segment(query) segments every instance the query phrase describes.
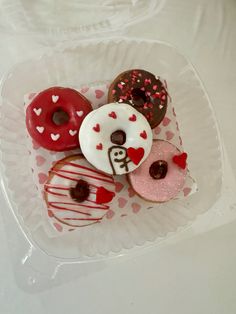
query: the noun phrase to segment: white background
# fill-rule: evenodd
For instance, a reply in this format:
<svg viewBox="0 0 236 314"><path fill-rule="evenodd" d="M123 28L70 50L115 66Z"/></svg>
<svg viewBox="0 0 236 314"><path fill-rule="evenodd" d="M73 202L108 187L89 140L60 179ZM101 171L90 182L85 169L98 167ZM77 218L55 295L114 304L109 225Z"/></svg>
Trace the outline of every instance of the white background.
<svg viewBox="0 0 236 314"><path fill-rule="evenodd" d="M128 261L111 262L100 269L95 269L90 273L81 274L79 278L68 283L40 293L30 294L23 291L16 285L8 250L3 224L0 220L0 241L1 245L0 262L0 313L35 314L67 313L100 314L158 314L236 314L236 221L225 225L208 232L159 249L151 250L140 256ZM167 0L164 8L158 15L137 25L132 26L127 32L132 36L136 36L164 40L174 45L189 58L199 72L211 99L218 119L228 155L234 174L236 173L235 155L236 151L234 136L236 132L236 104L235 100L236 90L236 0ZM0 74L11 65L11 54L6 52L12 48L0 32L1 49ZM9 210L1 195L0 201L3 210ZM223 202L221 212L229 206ZM230 210L236 210L233 205Z"/></svg>

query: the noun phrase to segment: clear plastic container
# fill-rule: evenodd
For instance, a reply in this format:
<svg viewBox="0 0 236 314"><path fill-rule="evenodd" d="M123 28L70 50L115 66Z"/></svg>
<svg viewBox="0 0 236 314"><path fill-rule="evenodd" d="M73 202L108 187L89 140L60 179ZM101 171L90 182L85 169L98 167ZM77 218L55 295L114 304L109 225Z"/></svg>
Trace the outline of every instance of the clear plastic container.
<svg viewBox="0 0 236 314"><path fill-rule="evenodd" d="M46 18L51 22L45 26L41 22L45 13L54 15L55 11L48 8L29 7L30 13L24 9L24 4L30 2L22 0L12 16L8 16L8 30L12 31L15 27L20 33L35 34L42 40L42 36L58 41L59 45L54 49L49 48L48 52L36 58L15 65L9 73L4 76L1 87L1 119L0 123L2 188L7 201L15 220L7 212L3 211L18 281L23 288L30 290L41 290L74 276L74 269L78 266L77 271L93 271L103 266L108 259L116 257L129 257L151 246L157 246L165 240L189 226L199 214L207 212L220 196L222 183L222 147L214 114L205 90L195 70L188 60L172 46L162 42L121 37L113 36L109 38L101 37L97 39L82 40L83 33L92 37L96 32L101 33L105 24L104 31L116 30L145 17L149 17L151 12L158 12L164 1L118 1L119 5L114 6L115 1L86 1L86 6L79 4L79 8L87 9L89 5L103 5L107 10L106 18L101 15L88 29L84 19L78 27L74 17L67 28L64 27L67 20L61 25L53 18ZM26 131L24 123L23 95L31 91L38 91L53 85L81 86L109 81L125 69L136 68L144 68L165 78L176 110L185 149L189 154L189 166L198 184L199 192L186 199L173 201L155 206L151 209L132 216L97 225L93 228L85 228L58 238L48 238L41 228L37 228L37 211L42 204L36 190L31 187L33 183L28 162L28 154L26 146ZM19 14L26 14L29 24L20 26ZM80 40L63 43L57 39L65 40L80 35ZM8 12L12 1L8 1L3 5ZM96 262L91 269L89 262Z"/></svg>
<svg viewBox="0 0 236 314"><path fill-rule="evenodd" d="M19 34L32 34L35 36L45 36L58 41L68 40L74 38L93 35L98 33L100 34L114 31L118 31L119 33L129 25L139 22L156 14L161 10L166 0L73 0L69 1L59 0L46 1L42 0L37 1L25 0L3 0L1 6L2 15L1 20L4 26L7 31L13 31Z"/></svg>

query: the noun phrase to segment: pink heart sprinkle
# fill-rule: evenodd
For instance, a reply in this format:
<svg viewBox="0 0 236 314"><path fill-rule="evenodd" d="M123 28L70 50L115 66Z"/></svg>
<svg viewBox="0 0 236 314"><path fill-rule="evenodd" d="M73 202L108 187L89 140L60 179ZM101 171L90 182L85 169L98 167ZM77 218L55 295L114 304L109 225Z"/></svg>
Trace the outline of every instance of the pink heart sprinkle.
<svg viewBox="0 0 236 314"><path fill-rule="evenodd" d="M157 90L157 87L159 86L155 85L153 86L153 90Z"/></svg>
<svg viewBox="0 0 236 314"><path fill-rule="evenodd" d="M166 133L166 140L170 140L174 137L174 133L170 131L166 131L165 135Z"/></svg>
<svg viewBox="0 0 236 314"><path fill-rule="evenodd" d="M28 97L29 100L31 100L35 97L36 93L30 93Z"/></svg>
<svg viewBox="0 0 236 314"><path fill-rule="evenodd" d="M124 186L122 183L118 182L116 182L115 185L115 192L119 193L123 188Z"/></svg>
<svg viewBox="0 0 236 314"><path fill-rule="evenodd" d="M110 210L108 210L106 214L106 218L108 219L112 219L115 214L114 211Z"/></svg>
<svg viewBox="0 0 236 314"><path fill-rule="evenodd" d="M163 121L162 122L163 126L167 126L171 121L168 117L164 117Z"/></svg>
<svg viewBox="0 0 236 314"><path fill-rule="evenodd" d="M104 93L102 90L95 90L95 94L97 99L101 99L99 98L103 97Z"/></svg>
<svg viewBox="0 0 236 314"><path fill-rule="evenodd" d="M132 205L131 205L133 213L138 213L140 211L141 207L140 205L136 203L132 203Z"/></svg>
<svg viewBox="0 0 236 314"><path fill-rule="evenodd" d="M37 166L41 166L45 163L46 159L42 156L38 155L37 154L36 159Z"/></svg>
<svg viewBox="0 0 236 314"><path fill-rule="evenodd" d="M154 133L157 135L161 132L161 128L158 126L154 129Z"/></svg>
<svg viewBox="0 0 236 314"><path fill-rule="evenodd" d="M38 150L40 147L40 146L36 141L32 139L32 143L33 147L34 150Z"/></svg>
<svg viewBox="0 0 236 314"><path fill-rule="evenodd" d="M187 187L186 186L183 190L184 195L185 197L190 194L191 190L191 188Z"/></svg>
<svg viewBox="0 0 236 314"><path fill-rule="evenodd" d="M48 177L45 173L39 173L38 175L39 183L42 184L43 184L47 181Z"/></svg>
<svg viewBox="0 0 236 314"><path fill-rule="evenodd" d="M136 193L135 192L133 189L134 188L129 187L128 190L128 194L131 199L133 196L135 196Z"/></svg>
<svg viewBox="0 0 236 314"><path fill-rule="evenodd" d="M61 225L57 223L52 224L54 225L54 227L58 230L56 231L62 232L63 229Z"/></svg>
<svg viewBox="0 0 236 314"><path fill-rule="evenodd" d="M82 87L81 89L81 93L86 93L89 89L89 87Z"/></svg>
<svg viewBox="0 0 236 314"><path fill-rule="evenodd" d="M118 199L119 208L124 208L127 202L128 201L124 198L122 197Z"/></svg>

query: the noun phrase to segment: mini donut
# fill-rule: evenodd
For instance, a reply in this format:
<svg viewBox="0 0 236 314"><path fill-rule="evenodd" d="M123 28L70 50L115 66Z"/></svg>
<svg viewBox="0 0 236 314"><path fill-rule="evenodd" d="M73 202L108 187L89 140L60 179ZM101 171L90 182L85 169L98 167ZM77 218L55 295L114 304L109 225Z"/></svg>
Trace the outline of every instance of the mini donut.
<svg viewBox="0 0 236 314"><path fill-rule="evenodd" d="M93 168L80 153L79 154L64 158L56 163L49 172L49 178L44 187L44 194L48 210L48 216L57 222L70 227L81 227L100 222L109 208L109 204L115 195L115 185L113 177L103 173Z"/></svg>
<svg viewBox="0 0 236 314"><path fill-rule="evenodd" d="M64 151L74 149L79 147L78 134L79 129L84 118L92 109L92 107L89 101L77 91L69 88L57 87L52 87L41 92L34 98L26 110L26 126L31 137L40 145L48 150L57 151Z"/></svg>
<svg viewBox="0 0 236 314"><path fill-rule="evenodd" d="M176 146L166 141L158 140L154 140L151 151L148 157L138 169L128 175L129 181L135 192L141 197L149 201L156 202L165 202L176 197L183 187L186 179L187 171L186 161L187 155L186 153L181 153Z"/></svg>
<svg viewBox="0 0 236 314"><path fill-rule="evenodd" d="M168 96L167 90L161 80L153 74L147 71L138 69L134 69L132 70L126 71L118 75L115 80L111 83L108 94L108 102L113 102L126 103L132 106L146 117L152 129L156 127L163 119L166 113L167 108Z"/></svg>
<svg viewBox="0 0 236 314"><path fill-rule="evenodd" d="M150 151L152 143L152 131L147 121L143 116L143 115L127 104L117 105L116 103L112 103L103 106L87 115L81 126L79 134L80 147L84 155L91 164L98 169L107 173L115 175L119 175L127 173L137 168L147 157Z"/></svg>

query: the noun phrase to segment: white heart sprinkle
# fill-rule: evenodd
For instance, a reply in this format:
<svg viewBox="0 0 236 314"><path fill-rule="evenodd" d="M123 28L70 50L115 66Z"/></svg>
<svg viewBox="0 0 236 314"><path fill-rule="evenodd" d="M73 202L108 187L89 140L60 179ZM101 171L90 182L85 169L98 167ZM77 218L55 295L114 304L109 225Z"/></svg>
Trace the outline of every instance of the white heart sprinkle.
<svg viewBox="0 0 236 314"><path fill-rule="evenodd" d="M78 132L75 130L69 130L69 134L72 136L73 136Z"/></svg>
<svg viewBox="0 0 236 314"><path fill-rule="evenodd" d="M82 111L76 111L76 114L80 117L82 117L84 112Z"/></svg>
<svg viewBox="0 0 236 314"><path fill-rule="evenodd" d="M160 104L159 107L161 110L164 106Z"/></svg>
<svg viewBox="0 0 236 314"><path fill-rule="evenodd" d="M58 101L59 97L60 96L52 95L52 99L53 103L56 103Z"/></svg>
<svg viewBox="0 0 236 314"><path fill-rule="evenodd" d="M44 131L44 127L37 126L36 128L38 132L42 134Z"/></svg>
<svg viewBox="0 0 236 314"><path fill-rule="evenodd" d="M38 108L34 108L33 110L38 117L41 113L42 111L42 109L40 108L36 109Z"/></svg>
<svg viewBox="0 0 236 314"><path fill-rule="evenodd" d="M53 141L57 141L60 137L60 134L53 134L52 132L51 137Z"/></svg>

